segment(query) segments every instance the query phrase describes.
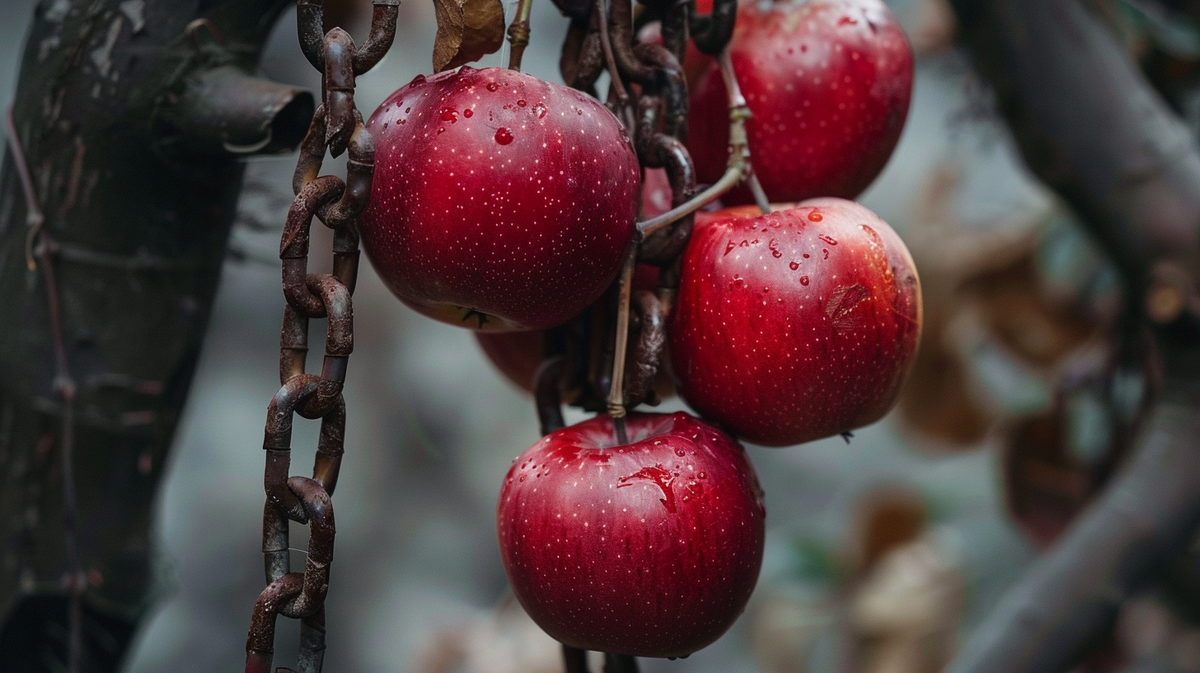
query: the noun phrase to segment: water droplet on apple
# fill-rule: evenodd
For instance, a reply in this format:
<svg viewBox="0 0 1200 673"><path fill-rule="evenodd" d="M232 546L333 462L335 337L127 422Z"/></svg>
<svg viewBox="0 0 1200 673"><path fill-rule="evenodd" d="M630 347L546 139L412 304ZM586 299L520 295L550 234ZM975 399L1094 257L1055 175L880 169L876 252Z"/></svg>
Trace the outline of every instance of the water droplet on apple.
<svg viewBox="0 0 1200 673"><path fill-rule="evenodd" d="M820 234L818 238L829 245L833 246L837 246L837 241L829 236L824 234Z"/></svg>
<svg viewBox="0 0 1200 673"><path fill-rule="evenodd" d="M520 107L525 107L527 104L525 100L523 99L519 99L516 104Z"/></svg>
<svg viewBox="0 0 1200 673"><path fill-rule="evenodd" d="M426 82L426 76L418 74L410 83L408 87L413 88L422 85Z"/></svg>
<svg viewBox="0 0 1200 673"><path fill-rule="evenodd" d="M445 132L445 127L439 127L437 132L439 135Z"/></svg>
<svg viewBox="0 0 1200 673"><path fill-rule="evenodd" d="M792 270L797 270L799 266L798 262L793 261L789 263L789 268Z"/></svg>
<svg viewBox="0 0 1200 673"><path fill-rule="evenodd" d="M809 280L808 276L801 276L800 281L801 285L807 286L809 284Z"/></svg>
<svg viewBox="0 0 1200 673"><path fill-rule="evenodd" d="M440 119L443 121L448 121L452 123L457 123L458 114L456 110L452 108L443 108L440 113Z"/></svg>
<svg viewBox="0 0 1200 673"><path fill-rule="evenodd" d="M533 109L537 115L539 119L545 117L547 113L547 107L542 103L536 103Z"/></svg>
<svg viewBox="0 0 1200 673"><path fill-rule="evenodd" d="M465 118L469 118L473 116L473 110L469 108L468 108L463 111L463 115Z"/></svg>
<svg viewBox="0 0 1200 673"><path fill-rule="evenodd" d="M498 90L498 85L494 82L489 82L486 87L488 91L493 92L494 92Z"/></svg>
<svg viewBox="0 0 1200 673"><path fill-rule="evenodd" d="M814 222L818 222L824 220L821 214L815 210L813 210L807 216L809 220Z"/></svg>
<svg viewBox="0 0 1200 673"><path fill-rule="evenodd" d="M496 132L494 138L497 143L501 145L509 145L513 140L513 135L507 128L501 127Z"/></svg>
<svg viewBox="0 0 1200 673"><path fill-rule="evenodd" d="M675 451L676 455L681 457L685 456L685 454L684 450L680 448L676 448Z"/></svg>

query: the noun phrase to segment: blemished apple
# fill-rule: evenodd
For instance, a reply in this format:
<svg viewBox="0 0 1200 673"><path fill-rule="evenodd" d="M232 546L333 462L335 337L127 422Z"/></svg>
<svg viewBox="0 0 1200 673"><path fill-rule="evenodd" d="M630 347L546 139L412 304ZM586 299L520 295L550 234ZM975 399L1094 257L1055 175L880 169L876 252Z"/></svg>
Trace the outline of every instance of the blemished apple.
<svg viewBox="0 0 1200 673"><path fill-rule="evenodd" d="M602 415L548 435L516 459L506 478L499 497L497 523L502 559L516 598L539 626L558 641L581 649L649 657L683 657L708 645L725 632L742 612L757 580L763 555L765 510L758 480L740 445L729 436L681 411L671 414L631 414L626 420L629 443L619 444L612 419Z"/></svg>
<svg viewBox="0 0 1200 673"><path fill-rule="evenodd" d="M684 255L678 299L668 325L669 351L679 394L698 412L744 440L767 446L787 446L846 432L880 419L893 406L913 360L921 329L921 294L917 271L905 244L885 222L856 202L821 197L762 216L746 207L721 211L699 221Z"/></svg>
<svg viewBox="0 0 1200 673"><path fill-rule="evenodd" d="M639 182L638 160L620 123L601 103L576 91L507 69L465 67L427 78L420 76L388 97L367 122L376 144L374 180L369 204L361 218L362 247L386 286L406 304L429 317L475 329L517 330L546 328L561 324L596 300L618 273L634 236Z"/></svg>
<svg viewBox="0 0 1200 673"><path fill-rule="evenodd" d="M797 201L818 196L857 197L883 169L899 138L909 109L913 78L912 51L897 21L881 0L783 0L770 3L747 2L740 5L729 54L738 82L753 116L747 123L748 142L756 174L771 201ZM714 64L692 91L688 147L701 182L715 182L725 170L728 158L728 98L720 71ZM753 202L748 190L741 187L723 197L728 204Z"/></svg>

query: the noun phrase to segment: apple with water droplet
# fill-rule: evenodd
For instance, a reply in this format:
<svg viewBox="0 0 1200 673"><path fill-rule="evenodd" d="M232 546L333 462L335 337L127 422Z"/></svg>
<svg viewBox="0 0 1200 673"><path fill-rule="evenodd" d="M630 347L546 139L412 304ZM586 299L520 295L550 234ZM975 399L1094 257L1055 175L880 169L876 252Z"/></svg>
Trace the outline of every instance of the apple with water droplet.
<svg viewBox="0 0 1200 673"><path fill-rule="evenodd" d="M546 328L561 324L596 300L618 273L634 235L640 170L629 140L619 121L599 102L576 91L507 69L465 67L428 78L419 77L387 98L367 122L376 146L375 169L370 201L360 220L363 248L385 284L406 304L430 317L475 329L513 330Z"/></svg>
<svg viewBox="0 0 1200 673"><path fill-rule="evenodd" d="M753 116L747 123L748 142L755 171L768 197L774 201L795 201L818 196L856 197L875 179L886 163L899 139L909 108L913 78L913 58L908 42L894 16L881 0L783 0L769 3L747 2L740 5L734 33L728 49L735 74ZM714 64L693 90L690 107L688 147L701 182L715 182L725 170L728 157L728 99L720 71ZM725 197L725 203L752 203L748 189L739 188Z"/></svg>
<svg viewBox="0 0 1200 673"><path fill-rule="evenodd" d="M527 392L533 393L535 373L545 358L545 330L513 332L475 331L474 334L480 347L491 362L507 379ZM642 187L642 218L651 218L671 210L672 191L665 169L645 169ZM653 291L658 289L659 268L646 264L639 264L635 267L634 289ZM671 383L662 368L654 385L661 398L671 394ZM602 339L605 335L599 334L595 338Z"/></svg>
<svg viewBox="0 0 1200 673"><path fill-rule="evenodd" d="M905 244L883 220L859 204L841 199L821 197L761 216L753 206L730 209L699 220L684 255L678 299L668 325L669 351L678 392L697 412L745 440L767 446L788 446L844 432L879 420L894 404L915 355L921 328L921 294L917 271Z"/></svg>
<svg viewBox="0 0 1200 673"><path fill-rule="evenodd" d="M631 415L625 419L629 442L619 443L612 419L603 415L550 434L517 458L506 476L499 498L497 525L502 559L516 597L535 622L557 640L580 649L650 657L682 657L706 646L725 632L742 612L756 584L763 556L765 511L757 478L741 447L727 435L685 413Z"/></svg>

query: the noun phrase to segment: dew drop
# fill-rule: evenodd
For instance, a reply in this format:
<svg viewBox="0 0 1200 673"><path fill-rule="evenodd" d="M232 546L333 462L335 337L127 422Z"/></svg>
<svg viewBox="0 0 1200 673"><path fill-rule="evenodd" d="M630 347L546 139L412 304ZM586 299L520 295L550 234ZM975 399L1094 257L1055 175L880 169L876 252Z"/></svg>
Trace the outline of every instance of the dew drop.
<svg viewBox="0 0 1200 673"><path fill-rule="evenodd" d="M799 266L799 263L798 263L794 261L790 262L789 267L792 270L797 270Z"/></svg>
<svg viewBox="0 0 1200 673"><path fill-rule="evenodd" d="M448 121L452 123L457 123L458 114L456 110L452 108L443 108L440 113L440 119L443 121Z"/></svg>
<svg viewBox="0 0 1200 673"><path fill-rule="evenodd" d="M426 81L425 75L417 75L411 82L409 85L410 88L414 88L418 86L423 85Z"/></svg>
<svg viewBox="0 0 1200 673"><path fill-rule="evenodd" d="M497 91L498 89L498 85L494 82L489 82L486 87L488 91L493 92Z"/></svg>
<svg viewBox="0 0 1200 673"><path fill-rule="evenodd" d="M683 457L685 454L684 450L680 448L676 448L678 449L675 449L675 454L678 456Z"/></svg>
<svg viewBox="0 0 1200 673"><path fill-rule="evenodd" d="M445 132L445 127L439 127L437 132L439 135Z"/></svg>
<svg viewBox="0 0 1200 673"><path fill-rule="evenodd" d="M473 116L473 110L469 108L463 111L463 115L465 118L469 118Z"/></svg>
<svg viewBox="0 0 1200 673"><path fill-rule="evenodd" d="M509 145L513 140L513 135L507 128L501 127L496 132L494 138L497 143L501 145Z"/></svg>
<svg viewBox="0 0 1200 673"><path fill-rule="evenodd" d="M806 286L810 283L808 276L803 276L799 279L801 284L802 285Z"/></svg>
<svg viewBox="0 0 1200 673"><path fill-rule="evenodd" d="M821 214L815 210L813 210L807 216L810 221L817 222L822 221L823 218Z"/></svg>
<svg viewBox="0 0 1200 673"><path fill-rule="evenodd" d="M829 245L833 246L837 246L837 241L827 235L823 234L818 236L818 238Z"/></svg>
<svg viewBox="0 0 1200 673"><path fill-rule="evenodd" d="M544 118L547 113L547 107L542 103L536 103L533 109L539 119Z"/></svg>
<svg viewBox="0 0 1200 673"><path fill-rule="evenodd" d="M517 100L517 105L520 107L525 107L527 104L525 100L521 99Z"/></svg>

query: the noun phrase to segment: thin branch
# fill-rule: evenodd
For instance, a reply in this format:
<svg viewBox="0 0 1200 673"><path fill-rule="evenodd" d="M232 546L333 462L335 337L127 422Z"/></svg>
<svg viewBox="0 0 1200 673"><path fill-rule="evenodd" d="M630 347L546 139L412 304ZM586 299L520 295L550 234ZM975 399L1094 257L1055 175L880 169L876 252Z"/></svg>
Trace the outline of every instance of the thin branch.
<svg viewBox="0 0 1200 673"><path fill-rule="evenodd" d="M1166 264L1193 298L1200 273L1200 155L1185 127L1159 98L1112 35L1077 0L952 0L964 41L996 95L997 103L1030 169L1068 202L1122 273L1133 316L1142 318L1143 295ZM1154 410L1130 463L1055 546L1032 566L981 624L948 669L952 673L1061 673L1077 665L1110 632L1122 602L1154 581L1165 565L1189 543L1200 521L1200 449L1194 442L1200 427L1200 339L1188 315L1175 314L1154 333L1165 376L1159 406Z"/></svg>

